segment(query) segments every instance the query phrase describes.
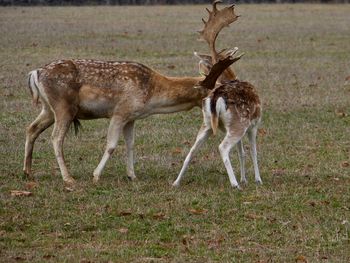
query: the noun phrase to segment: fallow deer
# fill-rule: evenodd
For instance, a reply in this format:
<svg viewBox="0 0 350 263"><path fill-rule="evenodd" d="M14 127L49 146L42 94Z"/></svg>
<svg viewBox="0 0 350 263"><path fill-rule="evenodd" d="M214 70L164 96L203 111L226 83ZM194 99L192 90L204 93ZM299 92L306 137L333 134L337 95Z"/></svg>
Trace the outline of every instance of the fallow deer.
<svg viewBox="0 0 350 263"><path fill-rule="evenodd" d="M231 68L227 68L219 78L221 85L210 92L208 97L203 100L203 107L202 107L204 122L197 136L196 142L192 147L184 162L183 166L176 180L174 181L173 186L178 186L194 154L198 149L210 135L213 131L215 135L220 119L221 123L220 128L226 132L226 137L219 147L220 152L230 179L231 186L239 188L239 185L234 175L232 167L229 158L229 153L232 147L237 143L241 170L241 182L246 183L245 170L245 156L242 138L247 131L251 147L251 152L255 174L255 179L257 183L262 183L257 163L256 138L257 129L261 118L261 109L260 100L253 85L247 82L242 82L237 79L236 75ZM215 42L218 35L222 28L235 21L239 16L232 16L233 6L218 10L216 5L222 1L213 1L213 11L206 9L209 14L208 22L203 19L204 29L199 32L202 38L208 43L211 55L205 55L195 52L195 56L199 58L199 70L201 75L206 75L210 70L214 63L226 56L231 56L239 49L235 48L234 50L217 52L215 48ZM214 88L203 84L202 89L212 90Z"/></svg>
<svg viewBox="0 0 350 263"><path fill-rule="evenodd" d="M24 173L30 174L34 140L45 130L54 123L52 138L55 153L64 181L69 184L74 182L65 165L62 147L65 135L72 121L77 127L79 119L112 118L107 137L107 147L100 163L94 172L94 180L97 181L108 159L116 147L119 135L123 131L126 140L128 157L127 169L129 177L134 178L132 145L133 147L133 129L135 120L157 113L167 113L190 109L198 104L208 91L194 88L204 78L172 78L163 76L140 64L128 62L109 62L78 60L66 60L52 63L40 69L30 72L29 86L33 96L34 104L41 100L42 106L42 111L34 122L28 127L25 150ZM240 58L229 57L213 66L205 80L213 84L222 72L221 68L225 68Z"/></svg>
<svg viewBox="0 0 350 263"><path fill-rule="evenodd" d="M207 94L193 87L203 78L197 77L174 78L164 76L141 64L132 62L109 62L93 60L63 60L53 62L29 73L29 86L32 93L34 104L41 100L42 106L42 111L34 122L30 124L27 130L25 149L24 174L31 174L32 153L35 140L42 132L54 123L54 128L52 134L52 141L56 158L64 181L69 184L75 183L73 179L69 174L65 163L62 149L64 138L72 122L78 126L78 119L111 118L107 136L107 146L100 162L93 174L95 183L97 182L107 161L117 146L119 136L122 132L126 140L127 158L127 173L130 180L135 178L133 163L134 125L135 120L143 118L153 114L177 112L190 109L196 106L200 106L200 102Z"/></svg>
<svg viewBox="0 0 350 263"><path fill-rule="evenodd" d="M253 162L255 174L255 180L258 184L262 184L257 161L256 138L258 128L261 118L261 102L253 85L247 82L240 81L236 79L231 81L223 82L217 87L213 89L213 83L208 84L206 80L202 81L198 86L198 88L210 91L209 95L203 100L202 113L203 111L203 123L199 131L195 142L185 160L182 168L176 180L174 181L173 186L178 186L193 156L213 132L214 136L217 132L218 127L227 133L225 137L219 146L219 150L229 177L231 185L236 188L240 188L233 171L229 157L230 150L237 144L239 153L241 168L241 182L246 183L244 151L242 141L243 137L247 132L251 147L251 154ZM229 50L229 56L232 56L237 50L236 48L233 52ZM210 70L210 64L207 69Z"/></svg>
<svg viewBox="0 0 350 263"><path fill-rule="evenodd" d="M31 175L32 155L35 141L40 134L53 124L52 141L55 154L64 182L68 184L74 184L74 179L70 176L64 160L63 147L64 138L71 124L77 128L80 120L111 118L107 136L107 145L102 158L93 174L93 181L97 182L107 162L117 145L120 134L123 133L126 142L127 160L127 174L130 179L135 179L133 150L134 138L134 121L153 114L170 113L188 110L196 106L201 107L202 99L208 94L207 90L194 88L204 77L167 77L141 64L133 62L123 62L73 59L55 61L29 73L29 86L35 105L40 100L42 107L41 112L34 122L28 126L26 136L24 166L24 174ZM233 6L231 6L225 17L220 18L226 24L225 20L236 21L236 17Z"/></svg>

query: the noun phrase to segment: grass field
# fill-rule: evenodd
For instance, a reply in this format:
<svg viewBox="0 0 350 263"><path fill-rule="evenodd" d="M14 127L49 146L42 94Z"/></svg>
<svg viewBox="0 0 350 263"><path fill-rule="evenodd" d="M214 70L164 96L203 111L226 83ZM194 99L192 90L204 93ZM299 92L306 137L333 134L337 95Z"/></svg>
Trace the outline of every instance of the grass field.
<svg viewBox="0 0 350 263"><path fill-rule="evenodd" d="M249 184L241 191L232 189L217 150L222 135L212 138L192 162L180 188L174 190L170 185L176 176L201 124L201 114L199 109L177 114L154 116L136 123L136 173L138 180L134 182L127 181L125 163L125 149L123 140L108 164L97 187L92 182L92 173L101 158L105 145L108 120L84 121L82 132L76 138L71 131L65 143L66 159L72 175L78 182L77 190L70 192L65 190L55 158L50 140L51 128L37 140L34 156L34 179L27 179L22 174L25 128L39 114L39 109L33 108L25 77L29 71L58 58L92 58L110 60L134 60L152 67L165 74L177 76L197 75L197 61L192 55L193 51L207 52L205 43L196 41L196 31L202 27L201 16L207 16L203 6L143 7L37 7L0 8L0 261L7 262L242 262L350 262L350 26L350 5L237 5L236 12L243 16L232 26L221 33L218 40L219 48L238 46L247 55L234 66L240 78L256 85L263 101L263 120L258 139L258 154L264 186L255 187L250 157L247 162ZM33 194L27 197L12 197L10 190L30 190ZM232 154L233 166L239 176L239 163L235 150Z"/></svg>

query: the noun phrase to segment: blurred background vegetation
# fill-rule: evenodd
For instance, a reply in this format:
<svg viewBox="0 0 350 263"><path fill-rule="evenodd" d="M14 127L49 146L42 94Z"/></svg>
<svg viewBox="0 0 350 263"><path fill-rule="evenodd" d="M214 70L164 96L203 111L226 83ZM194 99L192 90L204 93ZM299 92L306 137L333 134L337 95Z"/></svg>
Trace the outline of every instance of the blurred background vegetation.
<svg viewBox="0 0 350 263"><path fill-rule="evenodd" d="M191 4L207 4L211 2L210 0L0 0L0 5L162 5ZM350 0L239 0L237 1L231 0L225 1L225 3L273 3L350 3Z"/></svg>

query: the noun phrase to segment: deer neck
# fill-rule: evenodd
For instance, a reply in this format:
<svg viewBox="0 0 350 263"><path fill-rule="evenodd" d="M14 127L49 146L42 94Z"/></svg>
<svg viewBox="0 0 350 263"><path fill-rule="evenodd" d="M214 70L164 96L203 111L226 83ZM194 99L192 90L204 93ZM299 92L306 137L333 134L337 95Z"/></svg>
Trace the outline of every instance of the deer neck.
<svg viewBox="0 0 350 263"><path fill-rule="evenodd" d="M201 89L195 88L196 84L204 78L200 77L169 77L163 76L159 74L153 77L154 85L153 95L149 102L149 105L152 109L152 113L168 113L177 112L181 111L188 110L196 106L201 106L202 99L208 94Z"/></svg>

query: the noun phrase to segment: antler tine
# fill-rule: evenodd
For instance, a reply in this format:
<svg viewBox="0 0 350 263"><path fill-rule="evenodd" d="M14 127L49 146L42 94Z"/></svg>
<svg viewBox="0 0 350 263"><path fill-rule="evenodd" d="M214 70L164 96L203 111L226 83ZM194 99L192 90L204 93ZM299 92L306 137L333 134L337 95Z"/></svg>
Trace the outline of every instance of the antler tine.
<svg viewBox="0 0 350 263"><path fill-rule="evenodd" d="M217 6L216 8L217 4L222 3L222 1L221 0L217 0L212 3L214 13L215 12L217 11Z"/></svg>
<svg viewBox="0 0 350 263"><path fill-rule="evenodd" d="M215 0L212 4L212 11L206 8L209 14L209 18L208 21L202 20L204 24L204 29L199 32L202 38L209 44L213 61L213 63L217 62L218 54L215 49L215 41L218 35L222 28L227 26L237 20L238 16L234 12L234 5L229 6L219 10L216 5L223 2L220 0Z"/></svg>

